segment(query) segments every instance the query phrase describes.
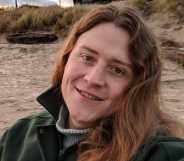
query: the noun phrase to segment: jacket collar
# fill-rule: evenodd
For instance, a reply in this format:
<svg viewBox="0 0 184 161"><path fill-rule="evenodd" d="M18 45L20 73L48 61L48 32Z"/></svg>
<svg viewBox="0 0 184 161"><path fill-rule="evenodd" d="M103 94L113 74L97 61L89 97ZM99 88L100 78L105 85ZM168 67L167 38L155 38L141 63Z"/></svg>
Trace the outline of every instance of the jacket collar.
<svg viewBox="0 0 184 161"><path fill-rule="evenodd" d="M37 101L53 116L55 120L58 120L60 108L63 103L64 105L64 101L59 87L55 87L55 88L52 87L50 88L37 97Z"/></svg>

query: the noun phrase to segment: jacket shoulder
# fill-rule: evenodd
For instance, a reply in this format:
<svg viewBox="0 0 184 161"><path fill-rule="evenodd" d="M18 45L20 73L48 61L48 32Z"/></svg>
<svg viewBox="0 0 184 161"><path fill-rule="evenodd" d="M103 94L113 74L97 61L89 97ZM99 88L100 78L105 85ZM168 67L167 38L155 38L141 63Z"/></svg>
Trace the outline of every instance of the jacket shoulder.
<svg viewBox="0 0 184 161"><path fill-rule="evenodd" d="M159 143L158 141L158 146L163 149L163 151L168 158L168 161L178 161L182 159L184 159L184 140L180 138L177 138L171 137L169 138L163 138Z"/></svg>
<svg viewBox="0 0 184 161"><path fill-rule="evenodd" d="M38 132L40 125L42 128L42 126L46 127L55 125L55 122L52 116L47 112L40 112L42 113L34 114L32 115L18 120L12 127L7 130L1 138L0 143L0 160L8 161L12 160L11 155L9 154L14 154L14 160L18 160L19 159L15 159L20 157L23 152L27 155L29 155L31 150L32 155L34 151L35 157L41 157L38 153L39 149L38 136ZM25 155L22 155L23 156L25 157Z"/></svg>
<svg viewBox="0 0 184 161"><path fill-rule="evenodd" d="M40 125L41 126L53 124L55 123L55 121L53 117L50 113L46 111L42 111L42 112L32 114L32 115L19 119L15 125L19 123L23 123L27 124L25 123L30 123L34 122L35 125L38 126Z"/></svg>
<svg viewBox="0 0 184 161"><path fill-rule="evenodd" d="M5 132L6 138L8 137L9 139L12 138L16 137L18 139L19 137L22 138L29 133L30 134L37 131L37 127L42 126L47 126L54 125L55 123L55 121L51 114L50 114L46 111L44 111L42 112L28 116L24 118L19 119L16 123ZM2 138L4 138L3 136Z"/></svg>
<svg viewBox="0 0 184 161"><path fill-rule="evenodd" d="M180 161L183 159L184 161L184 139L180 138L172 137L168 137L162 136L164 137L157 137L153 138L150 142L146 143L140 150L136 156L135 161Z"/></svg>

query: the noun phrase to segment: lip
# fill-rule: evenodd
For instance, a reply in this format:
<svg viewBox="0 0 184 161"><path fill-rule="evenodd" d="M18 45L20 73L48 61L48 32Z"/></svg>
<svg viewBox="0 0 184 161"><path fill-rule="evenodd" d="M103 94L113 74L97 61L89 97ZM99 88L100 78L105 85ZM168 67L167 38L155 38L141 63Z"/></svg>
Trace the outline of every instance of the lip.
<svg viewBox="0 0 184 161"><path fill-rule="evenodd" d="M77 93L81 94L79 95L86 99L92 101L104 101L104 99L103 98L96 95L92 93L90 93L84 90L78 89L80 88L75 87L75 89L77 92Z"/></svg>

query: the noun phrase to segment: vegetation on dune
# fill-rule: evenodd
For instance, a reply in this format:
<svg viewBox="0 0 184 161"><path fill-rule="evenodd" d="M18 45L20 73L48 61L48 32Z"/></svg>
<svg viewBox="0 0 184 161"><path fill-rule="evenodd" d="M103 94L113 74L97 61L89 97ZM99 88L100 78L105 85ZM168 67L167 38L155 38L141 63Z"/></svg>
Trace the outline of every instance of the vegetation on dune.
<svg viewBox="0 0 184 161"><path fill-rule="evenodd" d="M70 8L61 8L57 6L43 7L24 6L19 8L13 9L15 8L9 9L0 9L0 34L7 33L17 33L31 31L50 31L55 33L59 36L65 36L67 33L71 25L77 20L85 13L96 5L77 5ZM180 23L184 23L184 1L182 0L131 0L127 0L140 9L147 15L151 14L152 12L169 11L173 12L177 16Z"/></svg>
<svg viewBox="0 0 184 161"><path fill-rule="evenodd" d="M58 19L54 26L54 28L53 28L55 33L57 33L57 35L62 36L66 36L68 31L70 28L72 24L73 24L83 16L84 14L85 13L91 9L91 7L89 6L84 6L82 7L81 5L77 5L77 6L71 8L67 8L63 10L63 13L61 17L59 18Z"/></svg>
<svg viewBox="0 0 184 161"><path fill-rule="evenodd" d="M182 0L130 0L132 3L140 9L144 11L143 12L145 11L149 13L156 12L172 12L178 17L179 21L183 23L184 21L184 1Z"/></svg>
<svg viewBox="0 0 184 161"><path fill-rule="evenodd" d="M86 12L91 8L88 6L81 6L77 5L77 6L69 8L61 8L57 6L43 7L34 7L24 6L20 8L14 9L4 10L0 10L0 19L3 19L3 21L0 21L0 34L7 33L17 33L29 31L51 31L55 33L60 36L65 36L71 25L72 24L77 20Z"/></svg>
<svg viewBox="0 0 184 161"><path fill-rule="evenodd" d="M28 9L26 13L25 11L16 22L12 24L11 29L10 27L11 32L24 32L29 30L34 31L36 30L51 31L53 26L58 21L56 20L63 16L63 10L62 10L58 7L48 7L44 8L36 8Z"/></svg>
<svg viewBox="0 0 184 161"><path fill-rule="evenodd" d="M160 11L162 10L166 10L164 11L169 10L175 9L177 8L177 4L178 5L180 0L175 1L177 0L130 0L131 2L139 8L142 9L144 9L146 5L150 3L153 9L154 8L156 10Z"/></svg>

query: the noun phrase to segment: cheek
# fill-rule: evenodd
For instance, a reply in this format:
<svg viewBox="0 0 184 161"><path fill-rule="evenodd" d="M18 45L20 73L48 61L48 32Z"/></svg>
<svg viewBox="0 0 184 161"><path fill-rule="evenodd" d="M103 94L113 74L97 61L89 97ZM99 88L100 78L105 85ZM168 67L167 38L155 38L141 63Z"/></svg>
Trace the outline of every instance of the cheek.
<svg viewBox="0 0 184 161"><path fill-rule="evenodd" d="M128 84L129 83L125 82L120 81L122 82L117 82L112 85L114 86L111 86L110 93L110 98L112 98L112 102L117 101L117 99L122 98L126 91L128 86Z"/></svg>
<svg viewBox="0 0 184 161"><path fill-rule="evenodd" d="M68 87L69 83L72 78L73 73L72 72L72 67L69 62L70 61L68 61L65 67L62 80L61 89L64 96L67 92Z"/></svg>
<svg viewBox="0 0 184 161"><path fill-rule="evenodd" d="M120 105L124 97L125 92L127 88L124 86L116 84L112 89L111 87L111 92L110 99L111 97L110 102L110 107L114 107L110 110L109 108L108 116L109 115L117 111L118 111L118 110L120 107Z"/></svg>
<svg viewBox="0 0 184 161"><path fill-rule="evenodd" d="M84 74L84 69L81 68L80 65L74 62L70 63L71 62L68 62L65 67L65 68L62 81L62 89L67 89L65 88L70 87L71 83L77 83L75 82L81 79Z"/></svg>
<svg viewBox="0 0 184 161"><path fill-rule="evenodd" d="M78 73L79 73L85 69L79 62L72 57L70 58L69 59L65 67L65 69L64 73L66 73L68 75L74 75Z"/></svg>
<svg viewBox="0 0 184 161"><path fill-rule="evenodd" d="M76 69L76 65L68 60L67 64L66 65L64 70L63 81L67 81L66 80L71 78L73 74L74 76Z"/></svg>
<svg viewBox="0 0 184 161"><path fill-rule="evenodd" d="M69 77L69 73L70 73L66 65L65 67L62 80L62 88L65 87L67 80Z"/></svg>

